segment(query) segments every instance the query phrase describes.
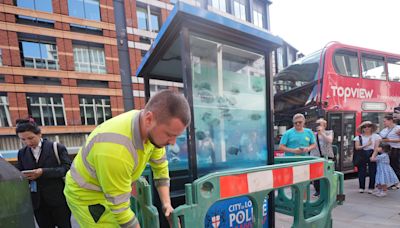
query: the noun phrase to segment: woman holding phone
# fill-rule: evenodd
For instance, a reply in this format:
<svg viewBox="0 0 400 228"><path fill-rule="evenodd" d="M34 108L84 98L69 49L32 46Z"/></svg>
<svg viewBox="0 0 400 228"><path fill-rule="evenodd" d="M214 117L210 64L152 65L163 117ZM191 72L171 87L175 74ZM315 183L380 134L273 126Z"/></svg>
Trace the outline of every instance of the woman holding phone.
<svg viewBox="0 0 400 228"><path fill-rule="evenodd" d="M52 142L42 138L41 130L32 118L27 119L19 119L16 123L16 134L25 146L19 150L17 167L29 181L32 201L35 217L40 228L52 228L56 227L63 228L67 228L71 227L70 217L71 213L67 205L65 197L63 193L64 185L63 178L71 165L71 161L68 156L67 151L65 146L61 144Z"/></svg>

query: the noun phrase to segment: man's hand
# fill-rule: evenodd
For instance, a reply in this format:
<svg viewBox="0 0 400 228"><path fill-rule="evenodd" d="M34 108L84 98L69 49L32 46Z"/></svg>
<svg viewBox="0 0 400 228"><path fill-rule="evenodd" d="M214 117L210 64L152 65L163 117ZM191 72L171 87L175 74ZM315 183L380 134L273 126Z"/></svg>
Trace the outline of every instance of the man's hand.
<svg viewBox="0 0 400 228"><path fill-rule="evenodd" d="M37 168L39 169L34 169L33 172L25 173L22 174L28 179L31 180L35 180L40 177L43 173L43 172L42 168Z"/></svg>
<svg viewBox="0 0 400 228"><path fill-rule="evenodd" d="M174 227L171 225L173 224L172 221L171 213L172 213L174 209L171 204L165 204L164 206L163 204L162 210L163 208L163 212L168 221L170 227ZM177 227L180 227L180 223L179 221L179 226Z"/></svg>

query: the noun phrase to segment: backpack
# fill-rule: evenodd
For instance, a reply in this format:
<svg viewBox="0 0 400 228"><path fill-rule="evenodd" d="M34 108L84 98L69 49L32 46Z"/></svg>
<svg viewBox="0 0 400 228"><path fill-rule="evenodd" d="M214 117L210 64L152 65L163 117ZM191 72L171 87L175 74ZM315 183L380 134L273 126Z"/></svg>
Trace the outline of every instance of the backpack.
<svg viewBox="0 0 400 228"><path fill-rule="evenodd" d="M59 165L61 165L61 163L58 152L58 146L57 148L58 143L57 142L53 142L53 150L56 158ZM65 183L65 177L66 176L62 177L62 178Z"/></svg>

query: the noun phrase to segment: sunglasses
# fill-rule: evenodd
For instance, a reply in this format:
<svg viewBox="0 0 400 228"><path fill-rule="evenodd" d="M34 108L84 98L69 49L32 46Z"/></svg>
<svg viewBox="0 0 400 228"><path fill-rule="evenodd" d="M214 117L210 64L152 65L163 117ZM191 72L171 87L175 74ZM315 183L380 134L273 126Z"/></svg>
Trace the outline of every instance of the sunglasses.
<svg viewBox="0 0 400 228"><path fill-rule="evenodd" d="M292 123L296 124L302 124L304 122L302 121L297 121Z"/></svg>
<svg viewBox="0 0 400 228"><path fill-rule="evenodd" d="M362 128L371 128L373 126L369 125L366 125Z"/></svg>

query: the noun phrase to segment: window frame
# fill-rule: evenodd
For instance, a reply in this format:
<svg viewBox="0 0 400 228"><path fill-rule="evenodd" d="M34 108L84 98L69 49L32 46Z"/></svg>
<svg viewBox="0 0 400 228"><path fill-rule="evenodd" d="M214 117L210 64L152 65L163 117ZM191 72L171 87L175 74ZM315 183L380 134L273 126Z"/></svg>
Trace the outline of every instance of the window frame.
<svg viewBox="0 0 400 228"><path fill-rule="evenodd" d="M66 117L64 100L62 96L60 95L55 95L55 93L52 97L51 94L40 95L30 94L26 96L28 109L30 115L33 116L32 112L32 108L34 107L38 107L39 109L40 122L36 119L35 119L39 125L43 126L68 126ZM46 125L46 123L44 113L44 108L48 109L46 110L51 110L51 116L54 124L52 125L50 124ZM64 121L64 124L58 123L57 118L56 112L56 108L62 108L62 112ZM55 104L54 100L55 98L59 98L61 102L61 104ZM38 103L33 103L31 102L31 98L36 98L38 99ZM50 103L43 103L43 100L47 101L45 100L49 99Z"/></svg>
<svg viewBox="0 0 400 228"><path fill-rule="evenodd" d="M388 80L392 82L400 82L400 57L388 57L386 60L387 68L387 72ZM399 68L399 74L397 75L398 77L392 77L391 69L390 65L397 65ZM396 61L397 62L392 62L392 61ZM396 78L396 80L394 79Z"/></svg>
<svg viewBox="0 0 400 228"><path fill-rule="evenodd" d="M361 77L364 79L375 80L382 81L386 81L387 79L387 75L386 60L384 56L382 55L375 54L371 54L366 52L361 52L359 56L359 60L361 68L360 69ZM382 65L381 65L383 68L384 78L380 77L381 78L366 77L364 74L365 70L364 72L365 63L364 61L365 59L369 60L382 61ZM367 71L369 70L371 69L368 69ZM379 65L378 67L380 67ZM377 68L376 66L375 68ZM372 69L374 68L370 68Z"/></svg>
<svg viewBox="0 0 400 228"><path fill-rule="evenodd" d="M111 118L112 118L111 103L110 97L90 96L79 96L79 103L81 122L82 125L91 125L93 124L88 124L87 110L88 108L92 108L93 113L94 123L93 125L98 125L102 123ZM103 121L101 122L98 121L98 110L100 107L103 118ZM106 112L106 108L109 108L110 116L111 117L107 119ZM84 102L91 99L92 103L86 103ZM101 104L99 104L95 101L100 101ZM107 99L109 104L105 104Z"/></svg>
<svg viewBox="0 0 400 228"><path fill-rule="evenodd" d="M353 78L360 78L361 73L360 64L360 60L358 51L352 50L340 48L336 50L335 50L332 56L332 64L336 74L340 75L344 77ZM357 76L347 75L348 72L352 72L352 69L351 71L347 71L346 69L346 74L341 74L344 73L340 71L338 66L337 63L335 56L339 53L343 56L346 54L347 56L356 57L357 61ZM350 59L344 59L345 63L345 66L346 68L348 63L351 67L351 63ZM355 56L353 55L347 55L350 53L355 54Z"/></svg>
<svg viewBox="0 0 400 228"><path fill-rule="evenodd" d="M248 13L249 7L249 1L247 0L232 0L232 7L231 5L232 11L232 15L241 20L248 21L249 17ZM238 6L244 5L244 20L241 16L242 13L240 7L239 8L239 12L240 16L236 15L235 7L235 3L237 3L240 5Z"/></svg>
<svg viewBox="0 0 400 228"><path fill-rule="evenodd" d="M98 45L84 44L78 43L73 45L74 69L78 72L92 73L101 74L107 74L107 64L104 47L96 46ZM96 48L98 50L96 51L102 50L102 56L97 55L97 60L104 60L104 69L103 66L99 64L99 61L95 63L94 62L94 56L92 50L93 52ZM84 68L80 66L85 64L88 64L89 71L81 70ZM85 59L86 56L89 62L80 62L78 61L83 60ZM87 56L84 55L87 51ZM80 59L77 59L78 55Z"/></svg>
<svg viewBox="0 0 400 228"><path fill-rule="evenodd" d="M254 0L253 3L252 8L253 22L252 22L256 27L261 28L266 28L266 20L265 22L266 14L266 8L264 4L260 1ZM261 26L257 23L256 22L256 13L261 15Z"/></svg>
<svg viewBox="0 0 400 228"><path fill-rule="evenodd" d="M55 70L59 70L60 68L58 57L58 51L57 44L54 42L48 41L44 41L40 39L31 39L19 38L18 40L20 48L21 61L24 67L27 68L40 69ZM23 43L24 42L34 43L39 45L39 52L40 58L25 56L24 52ZM55 49L53 50L49 50L56 53L53 57L54 57L54 60L52 59L48 59L43 57L42 50L42 45L50 45ZM32 59L33 65L33 67L30 67L25 63L26 59ZM38 67L38 65L37 61L41 61L39 60L44 61L44 66L46 67ZM55 66L55 68L48 67L50 66L49 61L54 61Z"/></svg>
<svg viewBox="0 0 400 228"><path fill-rule="evenodd" d="M161 15L161 11L147 4L142 4L138 2L137 1L136 8L136 18L139 23L139 16L138 12L141 12L145 14L146 29L140 27L138 22L137 27L138 29L146 31L158 33L162 25ZM158 28L156 29L153 28L154 26L152 22L153 15L157 17Z"/></svg>
<svg viewBox="0 0 400 228"><path fill-rule="evenodd" d="M87 14L86 5L85 1L89 1L87 0L67 0L68 8L68 15L72 17L81 18L81 19L97 21L101 21L102 16L101 13L100 4L100 0L89 0L92 2L96 1L97 3L98 1L98 13L99 17L95 19L90 18ZM69 3L73 1L76 2L82 2L83 14L84 15L72 15L71 12L73 12L72 9L73 7L70 6L74 5ZM88 11L92 12L91 10Z"/></svg>
<svg viewBox="0 0 400 228"><path fill-rule="evenodd" d="M8 96L6 95L0 95L0 108L2 111L0 113L4 112L6 120L7 121L3 123L3 118L0 118L0 127L12 127L12 125L9 107Z"/></svg>

